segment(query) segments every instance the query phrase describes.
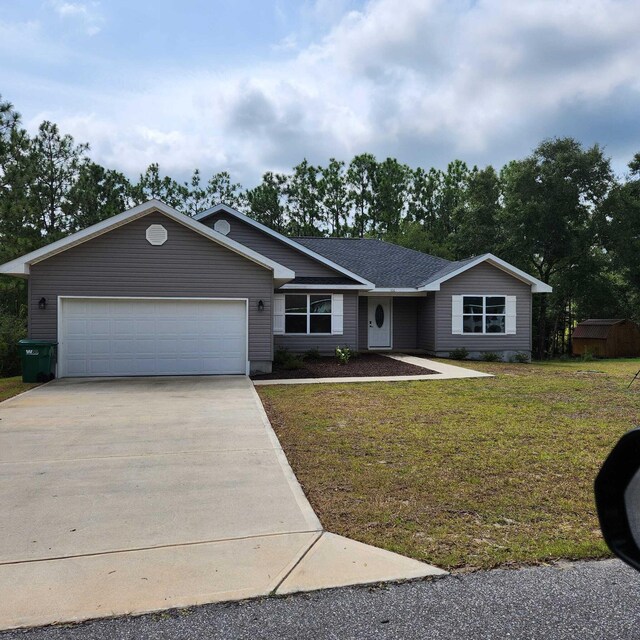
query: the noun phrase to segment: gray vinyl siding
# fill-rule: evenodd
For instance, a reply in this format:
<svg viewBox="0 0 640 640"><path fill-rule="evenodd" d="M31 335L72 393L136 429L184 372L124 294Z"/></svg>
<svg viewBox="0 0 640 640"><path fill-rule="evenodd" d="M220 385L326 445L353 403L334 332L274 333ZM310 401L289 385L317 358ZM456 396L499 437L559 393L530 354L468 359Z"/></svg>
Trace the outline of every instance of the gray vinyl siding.
<svg viewBox="0 0 640 640"><path fill-rule="evenodd" d="M418 325L418 298L414 297L394 297L392 303L393 325L392 347L394 350L409 349L413 350L417 348Z"/></svg>
<svg viewBox="0 0 640 640"><path fill-rule="evenodd" d="M315 335L311 334L295 335L274 335L274 349L285 348L293 352L300 353L317 348L322 354L329 355L333 354L337 346L347 346L353 349L357 349L358 341L357 311L358 297L357 293L343 293L343 335ZM288 291L285 293L310 293L310 291ZM311 293L336 293L332 291L314 291Z"/></svg>
<svg viewBox="0 0 640 640"><path fill-rule="evenodd" d="M360 296L358 303L358 349L365 352L368 348L368 297L364 296Z"/></svg>
<svg viewBox="0 0 640 640"><path fill-rule="evenodd" d="M211 228L217 220L226 220L230 226L228 237L293 270L297 277L319 277L323 276L336 277L344 275L284 243L245 223L231 215L224 213L219 213L201 222Z"/></svg>
<svg viewBox="0 0 640 640"><path fill-rule="evenodd" d="M487 263L482 263L442 284L440 291L435 293L436 325L436 342L434 352L443 353L462 346L471 352L496 351L531 351L531 308L532 296L530 286ZM474 334L452 335L452 295L473 295L516 295L516 335L494 334Z"/></svg>
<svg viewBox="0 0 640 640"><path fill-rule="evenodd" d="M434 293L428 293L427 297L418 299L418 348L430 352L435 351L435 297Z"/></svg>
<svg viewBox="0 0 640 640"><path fill-rule="evenodd" d="M29 333L32 338L57 339L57 296L198 297L249 298L249 360L272 360L272 305L273 283L272 272L227 249L157 212L156 211L32 266L30 278ZM146 241L145 233L148 226L154 223L161 224L168 230L168 240L161 246L152 246ZM44 296L47 300L47 309L38 310L38 300ZM265 304L264 311L258 312L258 300Z"/></svg>

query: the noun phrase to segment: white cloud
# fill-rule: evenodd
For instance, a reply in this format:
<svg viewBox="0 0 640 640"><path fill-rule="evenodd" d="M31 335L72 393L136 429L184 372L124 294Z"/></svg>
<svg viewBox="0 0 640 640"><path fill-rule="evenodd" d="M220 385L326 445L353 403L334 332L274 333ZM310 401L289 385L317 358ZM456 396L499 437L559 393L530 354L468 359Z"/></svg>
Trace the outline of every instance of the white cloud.
<svg viewBox="0 0 640 640"><path fill-rule="evenodd" d="M499 163L527 152L543 136L572 134L571 112L578 105L600 105L625 89L625 95L640 102L640 87L637 71L640 49L635 26L640 23L640 3L629 0L568 0L564 2L484 0L474 3L453 3L442 0L372 0L363 10L346 12L321 39L301 50L292 49L287 59L212 73L206 69L179 75L136 78L136 88L118 95L94 96L87 114L81 109L49 114L80 140L90 140L97 160L133 173L155 160L167 171L186 173L197 165L205 172L228 169L250 184L265 170L285 170L305 157L323 163L331 155L348 159L355 153L370 150L381 156L391 155L415 165L441 165L457 156L475 162ZM640 147L637 136L628 143ZM615 118L615 101L609 109ZM606 109L598 117L607 119Z"/></svg>
<svg viewBox="0 0 640 640"><path fill-rule="evenodd" d="M87 35L92 36L98 34L101 30L104 18L101 12L99 2L71 2L64 0L50 0L51 6L60 17L66 19L66 18L78 21Z"/></svg>

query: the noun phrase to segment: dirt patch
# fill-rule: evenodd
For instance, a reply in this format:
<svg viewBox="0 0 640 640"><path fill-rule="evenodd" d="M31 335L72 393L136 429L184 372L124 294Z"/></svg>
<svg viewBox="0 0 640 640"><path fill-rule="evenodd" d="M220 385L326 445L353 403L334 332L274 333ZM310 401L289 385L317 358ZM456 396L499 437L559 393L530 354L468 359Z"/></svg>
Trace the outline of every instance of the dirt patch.
<svg viewBox="0 0 640 640"><path fill-rule="evenodd" d="M294 370L275 370L269 374L259 374L250 376L255 380L282 379L363 377L394 376L427 375L438 373L437 372L377 354L362 354L353 358L345 365L340 365L334 357L322 357L317 360L304 362L303 368Z"/></svg>

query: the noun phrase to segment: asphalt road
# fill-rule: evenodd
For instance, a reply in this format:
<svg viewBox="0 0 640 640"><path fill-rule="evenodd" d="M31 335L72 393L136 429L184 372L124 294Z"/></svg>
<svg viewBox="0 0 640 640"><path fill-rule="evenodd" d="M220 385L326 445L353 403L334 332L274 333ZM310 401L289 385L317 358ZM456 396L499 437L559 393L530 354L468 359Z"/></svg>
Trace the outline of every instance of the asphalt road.
<svg viewBox="0 0 640 640"><path fill-rule="evenodd" d="M466 640L541 639L563 640L608 639L623 640L640 638L640 575L616 560L598 562L564 563L560 566L490 571L398 585L338 589L286 597L268 598L232 604L210 605L190 609L135 617L96 621L75 626L55 627L0 633L0 640L112 640L296 639L462 639Z"/></svg>

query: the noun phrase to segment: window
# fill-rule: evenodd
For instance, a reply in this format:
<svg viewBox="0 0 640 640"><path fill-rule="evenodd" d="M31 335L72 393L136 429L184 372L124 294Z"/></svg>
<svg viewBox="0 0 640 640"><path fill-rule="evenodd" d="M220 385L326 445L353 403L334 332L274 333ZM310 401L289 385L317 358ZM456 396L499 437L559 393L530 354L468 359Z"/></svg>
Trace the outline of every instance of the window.
<svg viewBox="0 0 640 640"><path fill-rule="evenodd" d="M285 299L285 334L331 334L332 295L328 294L286 294Z"/></svg>
<svg viewBox="0 0 640 640"><path fill-rule="evenodd" d="M463 296L463 333L506 333L506 296Z"/></svg>

